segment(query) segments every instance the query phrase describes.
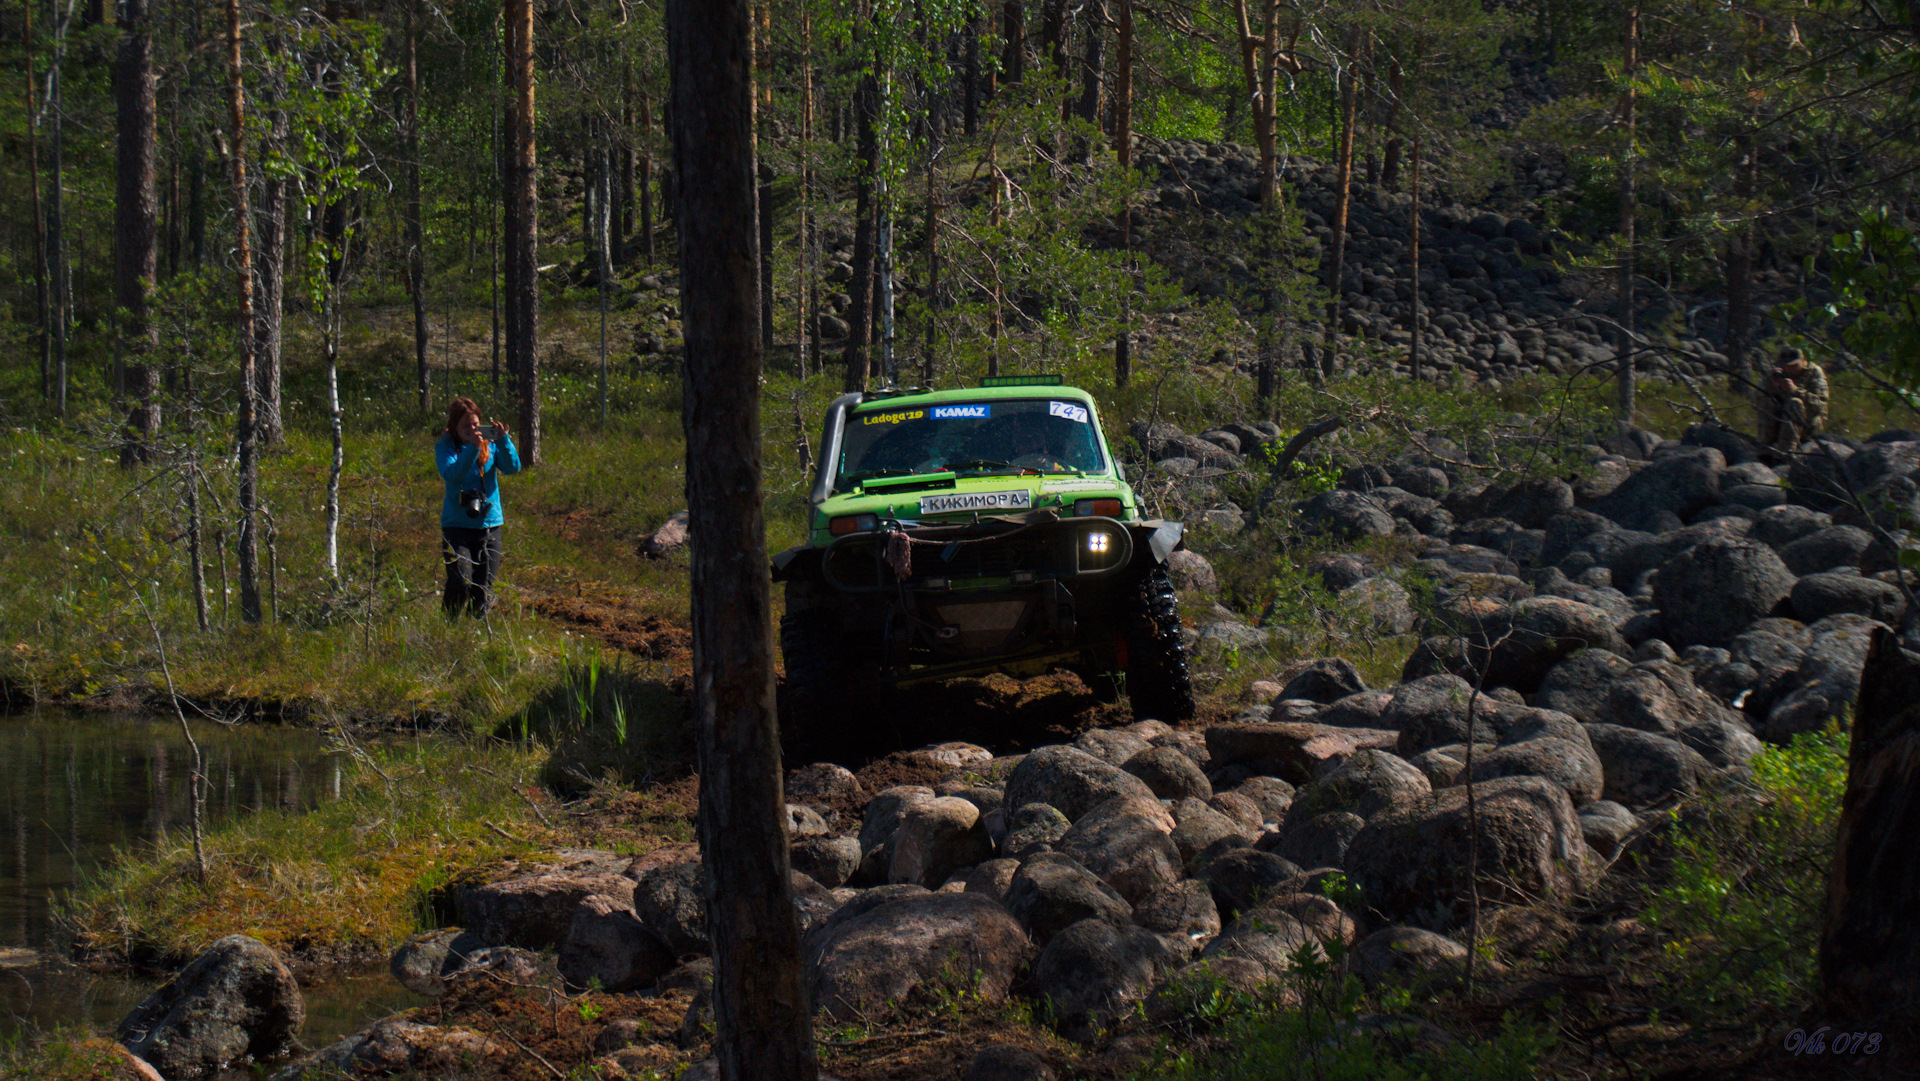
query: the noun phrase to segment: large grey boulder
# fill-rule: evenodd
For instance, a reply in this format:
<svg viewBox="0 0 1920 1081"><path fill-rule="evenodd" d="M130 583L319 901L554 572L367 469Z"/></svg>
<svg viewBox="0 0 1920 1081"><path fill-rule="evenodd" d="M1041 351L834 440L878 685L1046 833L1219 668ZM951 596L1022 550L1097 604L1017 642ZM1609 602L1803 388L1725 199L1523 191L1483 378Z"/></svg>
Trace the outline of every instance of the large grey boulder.
<svg viewBox="0 0 1920 1081"><path fill-rule="evenodd" d="M116 1040L169 1078L197 1078L253 1061L280 1057L292 1049L305 1018L304 1001L295 978L279 955L260 941L244 935L230 935L218 940L172 979L150 994L119 1023Z"/></svg>
<svg viewBox="0 0 1920 1081"><path fill-rule="evenodd" d="M1052 745L1040 748L1025 756L1009 777L1006 788L1006 806L1018 808L1030 803L1045 803L1056 808L1070 820L1075 820L1093 807L1115 796L1135 796L1153 800L1158 799L1144 782L1111 764L1073 747Z"/></svg>
<svg viewBox="0 0 1920 1081"><path fill-rule="evenodd" d="M1748 534L1749 538L1781 551L1802 538L1818 532L1832 525L1832 518L1828 515L1797 504L1787 504L1762 510L1755 518Z"/></svg>
<svg viewBox="0 0 1920 1081"><path fill-rule="evenodd" d="M567 933L559 947L557 965L561 976L574 988L594 987L617 994L649 987L675 966L675 958L662 941L641 922L629 904L595 894L583 900L570 921Z"/></svg>
<svg viewBox="0 0 1920 1081"><path fill-rule="evenodd" d="M445 977L466 964L470 956L486 947L486 943L477 935L457 927L439 929L416 936L395 950L389 960L389 971L396 981L414 993L429 997L437 997L445 991Z"/></svg>
<svg viewBox="0 0 1920 1081"><path fill-rule="evenodd" d="M1192 945L1182 936L1161 935L1142 927L1090 918L1070 926L1047 943L1033 964L1030 990L1048 1004L1060 1030L1071 1039L1090 1040L1105 1026L1145 999L1157 983L1191 957Z"/></svg>
<svg viewBox="0 0 1920 1081"><path fill-rule="evenodd" d="M857 836L812 836L794 841L790 847L790 864L793 869L807 875L829 889L841 887L852 877L861 864L862 851Z"/></svg>
<svg viewBox="0 0 1920 1081"><path fill-rule="evenodd" d="M1833 615L1854 613L1891 625L1897 625L1905 609L1905 598L1898 588L1890 583L1854 574L1830 573L1807 574L1796 582L1790 595L1795 617L1809 624Z"/></svg>
<svg viewBox="0 0 1920 1081"><path fill-rule="evenodd" d="M1807 575L1825 572L1844 567L1859 567L1863 556L1874 546L1873 536L1865 529L1852 525L1834 525L1806 535L1783 547L1779 553L1784 563L1795 575Z"/></svg>
<svg viewBox="0 0 1920 1081"><path fill-rule="evenodd" d="M1598 721L1669 735L1686 726L1704 721L1733 721L1737 716L1713 695L1697 686L1691 672L1680 665L1665 660L1651 660L1636 664L1618 676L1611 685L1606 706Z"/></svg>
<svg viewBox="0 0 1920 1081"><path fill-rule="evenodd" d="M1609 494L1593 502L1590 509L1632 530L1656 531L1666 515L1684 522L1700 510L1721 502L1719 473L1726 463L1719 451L1708 448L1700 448L1692 453L1676 454L1654 462L1634 475Z"/></svg>
<svg viewBox="0 0 1920 1081"><path fill-rule="evenodd" d="M1297 505L1295 509L1300 529L1306 533L1344 539L1355 539L1372 536L1391 536L1394 531L1394 519L1384 506L1372 496L1347 489L1334 489L1317 495Z"/></svg>
<svg viewBox="0 0 1920 1081"><path fill-rule="evenodd" d="M1182 877L1184 862L1170 835L1174 820L1157 800L1123 796L1108 800L1082 816L1056 846L1059 851L1075 859L1131 903L1145 896L1157 887Z"/></svg>
<svg viewBox="0 0 1920 1081"><path fill-rule="evenodd" d="M1665 641L1678 648L1694 645L1725 646L1755 621L1773 614L1791 592L1795 577L1771 548L1748 540L1709 540L1663 564L1654 584L1654 601L1662 616Z"/></svg>
<svg viewBox="0 0 1920 1081"><path fill-rule="evenodd" d="M1184 867L1191 869L1196 856L1216 843L1230 837L1248 839L1249 829L1197 799L1181 800L1175 807L1176 827L1170 835Z"/></svg>
<svg viewBox="0 0 1920 1081"><path fill-rule="evenodd" d="M1455 940L1425 929L1403 925L1392 925L1373 932L1356 942L1346 956L1347 971L1369 986L1412 979L1455 978L1464 975L1468 951L1466 947Z"/></svg>
<svg viewBox="0 0 1920 1081"><path fill-rule="evenodd" d="M1198 869L1198 878L1206 884L1216 908L1223 919L1230 919L1259 900L1274 893L1277 887L1302 873L1302 868L1286 858L1253 848L1238 848L1223 852Z"/></svg>
<svg viewBox="0 0 1920 1081"><path fill-rule="evenodd" d="M1844 715L1859 697L1862 673L1874 629L1882 625L1866 616L1846 614L1828 617L1808 628L1810 643L1792 679L1794 686L1773 703L1756 729L1760 738L1783 744L1797 734L1821 729L1828 721Z"/></svg>
<svg viewBox="0 0 1920 1081"><path fill-rule="evenodd" d="M1016 808L1007 821L1008 832L1000 845L1001 856L1022 861L1035 853L1050 850L1071 829L1072 823L1058 809L1043 803L1029 803Z"/></svg>
<svg viewBox="0 0 1920 1081"><path fill-rule="evenodd" d="M963 989L987 1002L1002 1001L1032 947L1018 921L1003 907L977 895L962 893L924 893L891 901L843 922L830 923L811 939L807 960L812 1005L836 1022L876 1019L930 985Z"/></svg>
<svg viewBox="0 0 1920 1081"><path fill-rule="evenodd" d="M1196 943L1206 941L1221 930L1221 917L1208 885L1195 879L1186 879L1155 890L1133 908L1133 922L1157 933L1181 935Z"/></svg>
<svg viewBox="0 0 1920 1081"><path fill-rule="evenodd" d="M1014 874L1006 896L1006 907L1026 929L1034 943L1041 946L1067 927L1090 917L1120 923L1130 918L1132 909L1128 902L1101 879L1069 856L1055 852L1043 852L1026 859Z"/></svg>
<svg viewBox="0 0 1920 1081"><path fill-rule="evenodd" d="M1294 955L1304 947L1324 959L1327 943L1336 941L1345 946L1354 940L1357 928L1353 919L1326 897L1312 894L1286 893L1277 895L1240 914L1201 952L1204 960L1235 958L1262 966L1272 979L1280 977L1293 968Z"/></svg>
<svg viewBox="0 0 1920 1081"><path fill-rule="evenodd" d="M1475 784L1476 815L1468 815L1466 787L1446 788L1413 803L1387 810L1368 822L1347 850L1345 870L1364 892L1368 905L1388 917L1442 931L1466 917L1471 884L1469 850L1477 836L1481 898L1496 903L1517 903L1569 896L1587 883L1593 871L1573 803L1563 788L1539 777L1508 777Z"/></svg>
<svg viewBox="0 0 1920 1081"><path fill-rule="evenodd" d="M888 882L893 883L912 882L934 890L946 881L955 871L972 866L992 856L994 847L976 804L958 797L938 797L904 806L899 825L888 845L889 859Z"/></svg>
<svg viewBox="0 0 1920 1081"><path fill-rule="evenodd" d="M1276 698L1280 700L1300 699L1327 704L1367 690L1366 683L1351 662L1345 658L1320 658L1311 662L1288 681Z"/></svg>
<svg viewBox="0 0 1920 1081"><path fill-rule="evenodd" d="M1315 815L1290 818L1280 831L1262 838L1261 843L1275 842L1272 846L1279 854L1303 867L1340 867L1345 865L1348 849L1367 821L1351 811L1331 811Z"/></svg>
<svg viewBox="0 0 1920 1081"><path fill-rule="evenodd" d="M1383 750L1364 749L1354 753L1315 781L1299 789L1286 812L1288 822L1332 811L1350 811L1365 819L1395 804L1407 802L1430 793L1431 787L1425 775L1396 755Z"/></svg>
<svg viewBox="0 0 1920 1081"><path fill-rule="evenodd" d="M1475 752L1468 774L1476 783L1504 777L1529 776L1544 778L1562 788L1576 804L1598 798L1604 787L1602 765L1581 725L1571 717L1548 710L1531 710L1517 718L1502 735L1500 745Z"/></svg>
<svg viewBox="0 0 1920 1081"><path fill-rule="evenodd" d="M1206 776L1190 755L1172 746L1153 746L1136 754L1122 764L1123 770L1143 781L1157 798L1176 801L1191 798L1204 801L1213 795L1212 787Z"/></svg>
<svg viewBox="0 0 1920 1081"><path fill-rule="evenodd" d="M707 954L711 950L705 919L705 872L697 852L679 852L673 858L641 863L648 858L643 856L629 873L636 876L631 893L631 902L638 919L678 958Z"/></svg>
<svg viewBox="0 0 1920 1081"><path fill-rule="evenodd" d="M1538 691L1549 671L1561 660L1582 649L1597 648L1624 654L1629 650L1608 610L1559 596L1533 596L1505 606L1477 601L1469 618L1461 620L1463 633L1453 638L1429 638L1409 660L1403 674L1410 679L1447 671L1464 679L1480 679L1487 688L1506 686L1527 695Z"/></svg>
<svg viewBox="0 0 1920 1081"><path fill-rule="evenodd" d="M1617 653L1602 649L1585 649L1572 654L1554 666L1543 680L1534 700L1537 705L1564 713L1584 722L1596 722L1604 720L1613 681L1632 667L1632 662Z"/></svg>
<svg viewBox="0 0 1920 1081"><path fill-rule="evenodd" d="M1587 726L1589 738L1601 761L1605 779L1604 798L1634 809L1659 804L1693 791L1713 767L1696 751L1676 739L1656 733L1614 725L1600 724Z"/></svg>
<svg viewBox="0 0 1920 1081"><path fill-rule="evenodd" d="M298 1081L309 1078L321 1081L342 1077L372 1077L401 1075L425 1077L453 1076L521 1052L469 1028L433 1026L392 1016L348 1036L272 1075L272 1081Z"/></svg>
<svg viewBox="0 0 1920 1081"><path fill-rule="evenodd" d="M538 950L555 945L564 938L571 915L585 898L596 894L624 901L630 898L635 884L618 870L608 867L591 866L578 869L554 869L459 891L456 901L463 924L491 944Z"/></svg>

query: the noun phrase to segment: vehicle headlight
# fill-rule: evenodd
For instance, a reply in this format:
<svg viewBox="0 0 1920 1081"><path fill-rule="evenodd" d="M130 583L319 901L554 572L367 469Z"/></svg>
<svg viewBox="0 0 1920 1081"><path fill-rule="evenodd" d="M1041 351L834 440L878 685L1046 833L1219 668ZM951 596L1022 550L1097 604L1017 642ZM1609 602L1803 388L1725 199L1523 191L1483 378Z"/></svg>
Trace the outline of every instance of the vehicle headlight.
<svg viewBox="0 0 1920 1081"><path fill-rule="evenodd" d="M1110 550L1113 538L1108 532L1092 532L1086 535L1086 547L1089 554L1105 556Z"/></svg>

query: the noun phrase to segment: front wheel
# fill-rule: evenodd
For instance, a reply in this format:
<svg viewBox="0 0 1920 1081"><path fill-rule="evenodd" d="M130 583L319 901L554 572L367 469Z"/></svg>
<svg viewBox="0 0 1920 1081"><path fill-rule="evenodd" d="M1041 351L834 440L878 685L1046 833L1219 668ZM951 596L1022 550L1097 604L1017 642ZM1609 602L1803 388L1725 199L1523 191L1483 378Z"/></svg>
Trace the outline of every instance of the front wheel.
<svg viewBox="0 0 1920 1081"><path fill-rule="evenodd" d="M845 714L847 678L839 641L839 626L826 612L815 609L789 610L780 621L780 643L786 674L779 705L779 720L783 744L791 756L806 761L823 748L826 734L834 731L834 717Z"/></svg>
<svg viewBox="0 0 1920 1081"><path fill-rule="evenodd" d="M1185 645L1181 637L1177 600L1166 567L1156 564L1142 579L1128 605L1126 628L1128 654L1126 668L1127 689L1136 718L1173 722L1191 719L1195 714L1195 704Z"/></svg>

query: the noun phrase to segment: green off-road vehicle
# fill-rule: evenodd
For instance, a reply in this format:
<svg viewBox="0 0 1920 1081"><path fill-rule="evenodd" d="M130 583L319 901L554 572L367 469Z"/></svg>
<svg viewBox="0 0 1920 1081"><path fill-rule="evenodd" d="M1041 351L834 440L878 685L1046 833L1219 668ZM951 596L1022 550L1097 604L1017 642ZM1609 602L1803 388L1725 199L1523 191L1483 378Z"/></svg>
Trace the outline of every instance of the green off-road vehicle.
<svg viewBox="0 0 1920 1081"><path fill-rule="evenodd" d="M1170 721L1191 717L1195 706L1166 559L1181 541L1181 523L1141 518L1135 497L1100 428L1092 397L1048 375L989 378L978 390L857 392L836 399L827 412L811 506L809 543L782 552L774 559L774 577L785 583L787 609L780 628L786 676L783 728L802 742L858 734L852 721L896 689L917 683L997 672L1022 678L1066 668L1104 697L1126 690L1136 715Z"/></svg>

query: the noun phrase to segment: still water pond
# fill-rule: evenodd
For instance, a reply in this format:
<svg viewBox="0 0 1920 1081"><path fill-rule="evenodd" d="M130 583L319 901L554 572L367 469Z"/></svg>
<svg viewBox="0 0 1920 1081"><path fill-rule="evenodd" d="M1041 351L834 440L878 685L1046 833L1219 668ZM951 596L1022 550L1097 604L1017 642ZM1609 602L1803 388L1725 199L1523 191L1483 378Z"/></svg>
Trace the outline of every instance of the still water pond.
<svg viewBox="0 0 1920 1081"><path fill-rule="evenodd" d="M190 752L176 722L143 717L43 713L0 717L0 1012L0 1036L27 1026L86 1025L106 1033L161 980L92 975L65 963L52 910L57 899L121 852L188 829ZM201 724L194 727L205 760L207 820L212 824L264 810L299 812L338 796L345 764L318 733L275 726ZM398 986L382 969L340 972L305 988L309 1017L303 1041L317 1047L396 1009L422 1001Z"/></svg>

